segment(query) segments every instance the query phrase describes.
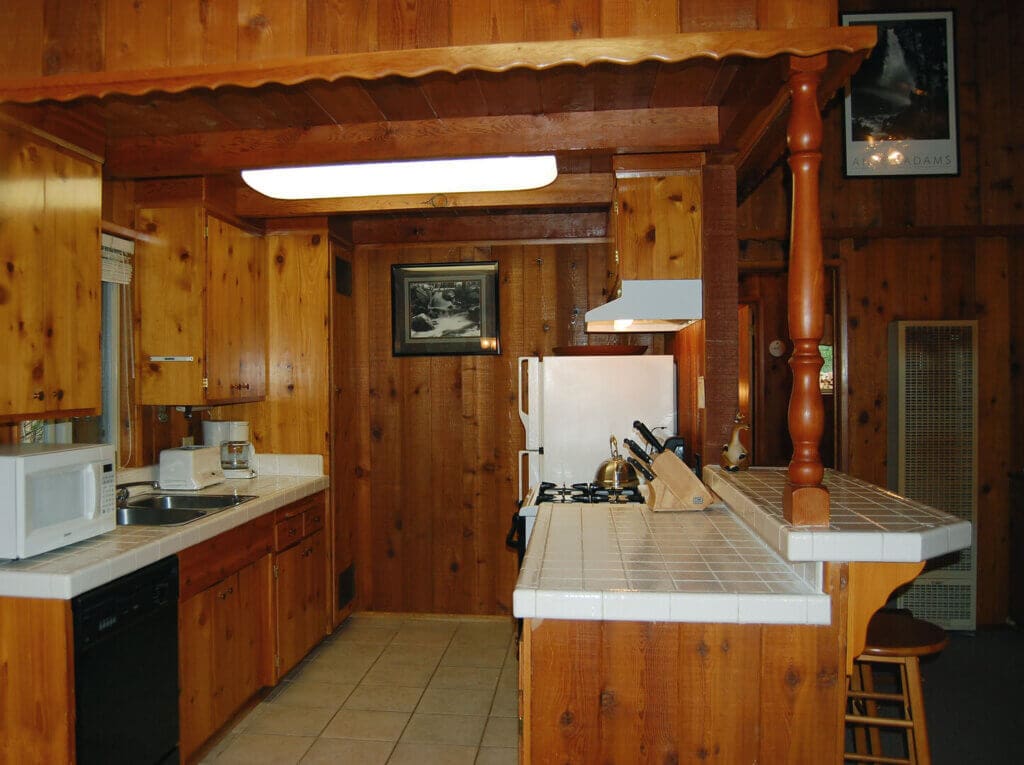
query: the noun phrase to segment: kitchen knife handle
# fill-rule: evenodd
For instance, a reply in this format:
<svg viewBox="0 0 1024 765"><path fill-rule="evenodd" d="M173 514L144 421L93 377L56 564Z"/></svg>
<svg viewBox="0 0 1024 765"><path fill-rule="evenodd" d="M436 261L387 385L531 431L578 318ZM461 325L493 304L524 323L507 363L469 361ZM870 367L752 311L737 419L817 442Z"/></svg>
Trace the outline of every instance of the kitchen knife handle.
<svg viewBox="0 0 1024 765"><path fill-rule="evenodd" d="M653 481L655 477L653 473L643 464L633 457L627 457L627 462L633 466L646 480Z"/></svg>
<svg viewBox="0 0 1024 765"><path fill-rule="evenodd" d="M628 438L624 438L623 443L639 460L648 465L651 463L651 458L636 442Z"/></svg>
<svg viewBox="0 0 1024 765"><path fill-rule="evenodd" d="M641 421L637 420L633 422L633 426L650 445L655 452L660 453L664 450L663 446L648 428Z"/></svg>

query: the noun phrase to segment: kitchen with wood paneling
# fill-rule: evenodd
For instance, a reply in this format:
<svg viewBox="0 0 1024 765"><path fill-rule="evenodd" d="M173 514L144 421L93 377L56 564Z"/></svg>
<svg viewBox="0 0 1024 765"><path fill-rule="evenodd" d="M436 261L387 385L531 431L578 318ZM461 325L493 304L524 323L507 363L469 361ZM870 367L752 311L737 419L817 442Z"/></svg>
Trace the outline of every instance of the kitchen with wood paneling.
<svg viewBox="0 0 1024 765"><path fill-rule="evenodd" d="M963 617L979 630L1007 624L1018 554L1011 547L1011 479L1019 464L1021 305L1021 105L1011 81L1020 41L1020 11L1007 0L946 4L954 10L959 174L853 178L844 174L843 88L879 42L874 25L842 26L840 14L893 11L873 0L486 2L482 0L163 3L8 0L0 10L10 34L0 52L0 334L8 361L0 378L0 447L13 453L30 427L84 434L113 406L116 483L135 499L155 487L164 455L203 444L204 421L245 421L257 475L172 494L230 505L182 526L121 525L90 540L0 565L0 762L87 762L82 602L163 560L174 559L173 584L154 585L177 606L176 748L164 761L205 762L254 705L273 698L359 615L381 613L497 619L518 635L518 762L842 762L849 677L857 677L872 615L889 603L926 615L943 562L970 560L974 577ZM644 445L621 449L650 474L636 504L558 504L535 493L556 458L532 452L527 368L602 357L607 366L656 355L673 366L673 431L619 433ZM889 489L897 455L896 326L954 321L975 336L971 516ZM243 182L244 169L542 153L555 156L557 179L535 189L270 198ZM394 349L394 267L495 262L499 353L399 355ZM588 313L651 286L697 285L697 314L638 316L632 331L588 330ZM133 249L129 285L101 280L100 249L110 236ZM624 384L616 417L638 420L645 392ZM512 549L521 507L532 507L530 545ZM678 502L698 487L711 506L685 513ZM745 461L737 472L721 453L734 434ZM119 355L113 392L108 375L111 336ZM829 351L833 375L821 384L822 347ZM0 522L18 511L1 497ZM588 381L572 402L586 409ZM899 11L935 10L914 0Z"/></svg>

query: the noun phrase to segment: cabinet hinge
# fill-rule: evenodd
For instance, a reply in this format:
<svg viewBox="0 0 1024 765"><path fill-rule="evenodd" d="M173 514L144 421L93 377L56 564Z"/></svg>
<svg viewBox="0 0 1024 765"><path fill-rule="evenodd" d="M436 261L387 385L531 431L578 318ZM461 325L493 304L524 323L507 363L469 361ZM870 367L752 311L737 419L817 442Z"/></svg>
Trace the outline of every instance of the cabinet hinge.
<svg viewBox="0 0 1024 765"><path fill-rule="evenodd" d="M209 378L206 377L202 378L202 388L205 390L209 388L209 384L208 379Z"/></svg>
<svg viewBox="0 0 1024 765"><path fill-rule="evenodd" d="M617 200L613 200L612 205L613 213L617 215L619 212L619 204Z"/></svg>
<svg viewBox="0 0 1024 765"><path fill-rule="evenodd" d="M279 670L281 665L281 661L280 656L279 654L275 654L274 657L274 666L275 670Z"/></svg>
<svg viewBox="0 0 1024 765"><path fill-rule="evenodd" d="M279 578L279 568L277 564L273 564L272 569L273 578L276 582Z"/></svg>

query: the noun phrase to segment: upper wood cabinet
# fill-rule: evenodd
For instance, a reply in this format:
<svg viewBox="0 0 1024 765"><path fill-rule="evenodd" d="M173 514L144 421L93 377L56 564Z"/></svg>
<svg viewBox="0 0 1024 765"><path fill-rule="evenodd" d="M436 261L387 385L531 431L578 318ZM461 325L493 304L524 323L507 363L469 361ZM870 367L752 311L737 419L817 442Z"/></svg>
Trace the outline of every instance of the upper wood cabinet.
<svg viewBox="0 0 1024 765"><path fill-rule="evenodd" d="M609 293L613 294L620 280L651 279L700 279L702 272L702 178L699 168L671 168L625 167L616 171L612 211L612 225L614 244L609 265Z"/></svg>
<svg viewBox="0 0 1024 765"><path fill-rule="evenodd" d="M264 270L265 250L262 239L212 215L199 206L138 209L136 226L148 236L136 246L140 325L140 404L193 405L255 401L265 397L267 373L266 336L268 296Z"/></svg>
<svg viewBox="0 0 1024 765"><path fill-rule="evenodd" d="M37 416L98 411L101 404L101 280L100 235L102 181L98 164L8 127L0 127L0 338L5 354L5 372L0 379L0 416Z"/></svg>

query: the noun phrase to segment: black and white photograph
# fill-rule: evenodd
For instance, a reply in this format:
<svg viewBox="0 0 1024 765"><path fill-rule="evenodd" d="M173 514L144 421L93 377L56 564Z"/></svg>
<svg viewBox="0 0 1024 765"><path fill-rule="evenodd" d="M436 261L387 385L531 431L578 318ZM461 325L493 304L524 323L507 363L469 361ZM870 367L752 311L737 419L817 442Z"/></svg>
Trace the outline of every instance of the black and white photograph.
<svg viewBox="0 0 1024 765"><path fill-rule="evenodd" d="M851 79L845 99L845 131L846 175L853 176L924 175L957 175L959 171L957 137L953 26L954 19L951 11L843 15L843 26L875 24L878 36L875 48Z"/></svg>
<svg viewBox="0 0 1024 765"><path fill-rule="evenodd" d="M481 354L499 354L497 300L497 262L478 263L428 264L401 264L392 266L393 332L393 351L395 355Z"/></svg>

